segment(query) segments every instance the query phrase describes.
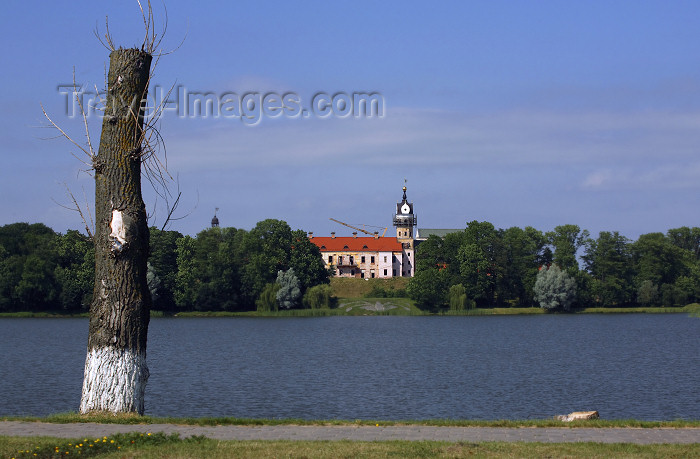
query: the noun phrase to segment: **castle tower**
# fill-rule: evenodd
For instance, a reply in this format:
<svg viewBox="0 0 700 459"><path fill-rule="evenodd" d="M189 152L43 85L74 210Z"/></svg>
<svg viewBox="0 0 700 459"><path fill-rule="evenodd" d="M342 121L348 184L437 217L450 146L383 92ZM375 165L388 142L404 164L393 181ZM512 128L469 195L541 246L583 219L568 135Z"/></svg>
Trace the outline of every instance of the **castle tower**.
<svg viewBox="0 0 700 459"><path fill-rule="evenodd" d="M396 208L396 212L393 218L393 224L396 228L397 239L404 244L404 248L413 249L414 240L413 239L413 229L417 224L417 217L414 213L413 207L413 203L407 201L406 191L407 189L405 185L403 188L403 197L401 202L397 203Z"/></svg>
<svg viewBox="0 0 700 459"><path fill-rule="evenodd" d="M393 218L393 224L396 228L396 233L397 241L400 242L403 248L403 258L401 261L401 276L408 277L412 277L414 273L414 236L413 229L417 224L417 217L414 213L413 202L408 202L406 194L407 189L404 185L402 201L396 204L396 212Z"/></svg>

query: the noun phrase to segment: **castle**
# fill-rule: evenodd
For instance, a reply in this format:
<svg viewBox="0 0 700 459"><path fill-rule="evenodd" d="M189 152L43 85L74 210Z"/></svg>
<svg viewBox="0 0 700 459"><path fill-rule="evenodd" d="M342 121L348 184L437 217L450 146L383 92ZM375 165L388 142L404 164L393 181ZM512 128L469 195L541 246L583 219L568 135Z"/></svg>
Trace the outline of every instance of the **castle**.
<svg viewBox="0 0 700 459"><path fill-rule="evenodd" d="M393 217L393 225L396 229L396 237L384 237L375 232L373 237L357 237L357 232L353 233L353 237L336 237L334 232L330 237L317 237L309 232L309 238L311 242L318 246L321 252L326 268L335 268L335 277L376 278L405 277L413 277L415 270L415 251L414 228L417 224L417 218L414 211L412 202L408 202L404 185L402 200L396 204L396 211Z"/></svg>

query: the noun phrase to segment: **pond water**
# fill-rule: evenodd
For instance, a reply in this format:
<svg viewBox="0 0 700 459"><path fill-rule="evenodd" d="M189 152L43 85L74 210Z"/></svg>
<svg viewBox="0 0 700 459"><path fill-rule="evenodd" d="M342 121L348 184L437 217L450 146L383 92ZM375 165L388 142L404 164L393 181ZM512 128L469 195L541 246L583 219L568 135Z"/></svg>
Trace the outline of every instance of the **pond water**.
<svg viewBox="0 0 700 459"><path fill-rule="evenodd" d="M393 316L255 319L251 318L152 319L149 331L148 358L151 375L147 388L146 412L154 416L229 416L255 418L352 419L538 419L580 410L598 410L604 419L634 418L644 420L700 419L700 319L682 314L629 314L621 315L560 315L461 317L407 317ZM0 415L41 415L78 410L88 331L88 319L0 319Z"/></svg>

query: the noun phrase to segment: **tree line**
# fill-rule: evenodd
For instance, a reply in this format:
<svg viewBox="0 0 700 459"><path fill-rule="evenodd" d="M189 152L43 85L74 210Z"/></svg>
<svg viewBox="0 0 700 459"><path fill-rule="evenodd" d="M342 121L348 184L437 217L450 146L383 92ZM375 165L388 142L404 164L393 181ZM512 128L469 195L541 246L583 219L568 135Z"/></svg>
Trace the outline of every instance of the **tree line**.
<svg viewBox="0 0 700 459"><path fill-rule="evenodd" d="M151 227L147 278L154 309L169 312L200 310L213 311L244 311L259 308L266 310L297 307L326 307L330 304L329 273L325 268L318 247L310 242L304 230L292 230L285 221L270 219L259 222L251 231L233 228L208 228L193 237L174 231L162 231ZM75 229L60 235L44 224L13 223L0 227L0 312L34 311L83 312L89 309L93 293L95 261L93 242ZM266 291L275 290L272 300L262 294ZM268 300L261 303L261 296Z"/></svg>
<svg viewBox="0 0 700 459"><path fill-rule="evenodd" d="M535 306L565 309L582 307L679 306L700 300L700 228L681 227L662 233L643 234L635 242L616 232L600 232L596 239L576 225L562 225L547 233L530 227L497 229L489 222L472 221L461 231L449 234L443 238L432 236L416 247L416 275L409 281L406 292L422 308L522 307ZM281 308L318 308L332 305L329 277L333 275L325 269L318 246L310 242L304 230L293 231L285 221L270 219L259 222L252 230L230 228L208 228L193 236L150 228L148 279L154 309L168 312L191 311L269 311ZM92 299L94 278L94 247L88 237L75 230L60 234L43 224L14 223L0 227L0 312L32 311L80 312L88 310Z"/></svg>
<svg viewBox="0 0 700 459"><path fill-rule="evenodd" d="M664 232L643 234L635 242L616 232L602 231L596 239L576 225L561 225L546 233L531 227L498 229L488 222L471 221L463 231L452 233L443 238L431 236L416 247L416 273L407 286L407 293L422 307L449 307L453 309L466 309L474 307L517 307L540 306L550 309L556 308L650 306L681 306L700 300L700 228L681 227Z"/></svg>

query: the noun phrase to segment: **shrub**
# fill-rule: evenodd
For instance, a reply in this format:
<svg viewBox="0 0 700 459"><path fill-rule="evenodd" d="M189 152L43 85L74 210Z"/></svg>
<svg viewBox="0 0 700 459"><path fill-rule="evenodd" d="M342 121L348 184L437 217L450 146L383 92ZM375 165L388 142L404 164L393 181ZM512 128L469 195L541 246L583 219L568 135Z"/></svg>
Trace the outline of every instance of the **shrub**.
<svg viewBox="0 0 700 459"><path fill-rule="evenodd" d="M650 280L644 280L640 285L637 291L637 298L639 303L645 306L648 306L652 304L656 304L659 296L658 291L658 286Z"/></svg>
<svg viewBox="0 0 700 459"><path fill-rule="evenodd" d="M333 303L332 288L327 284L322 284L309 288L302 298L302 303L305 308L312 309L330 309Z"/></svg>
<svg viewBox="0 0 700 459"><path fill-rule="evenodd" d="M279 289L275 295L280 308L289 309L297 305L301 296L300 283L292 267L285 271L279 270L276 283L279 285Z"/></svg>
<svg viewBox="0 0 700 459"><path fill-rule="evenodd" d="M280 287L277 283L267 283L260 295L256 301L256 307L257 311L263 312L278 311L278 304L276 296L278 291Z"/></svg>
<svg viewBox="0 0 700 459"><path fill-rule="evenodd" d="M538 273L534 287L534 297L541 307L548 310L554 310L560 308L565 310L569 310L576 296L576 284L574 279L570 277L566 271L562 271L558 266L553 264L548 268L543 266Z"/></svg>
<svg viewBox="0 0 700 459"><path fill-rule="evenodd" d="M450 287L448 294L448 302L451 310L456 311L462 311L467 309L471 309L475 308L475 301L467 298L466 289L462 284L455 284Z"/></svg>

